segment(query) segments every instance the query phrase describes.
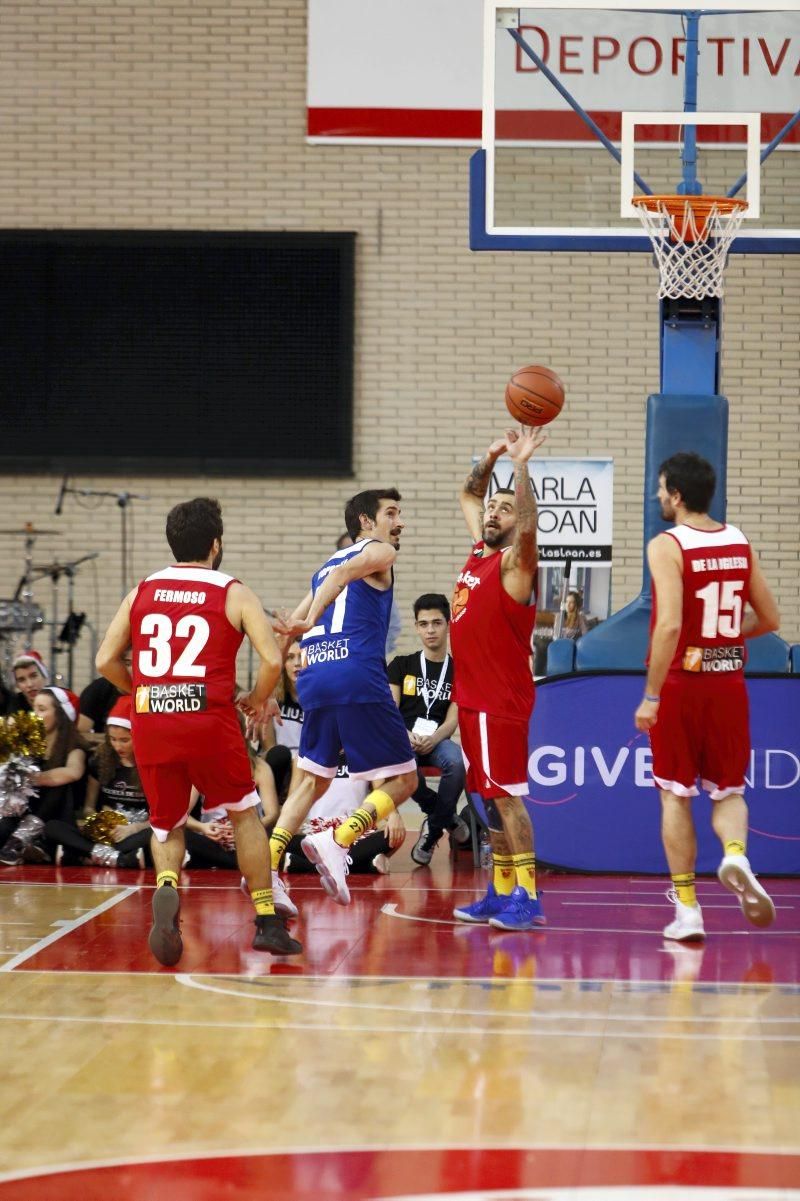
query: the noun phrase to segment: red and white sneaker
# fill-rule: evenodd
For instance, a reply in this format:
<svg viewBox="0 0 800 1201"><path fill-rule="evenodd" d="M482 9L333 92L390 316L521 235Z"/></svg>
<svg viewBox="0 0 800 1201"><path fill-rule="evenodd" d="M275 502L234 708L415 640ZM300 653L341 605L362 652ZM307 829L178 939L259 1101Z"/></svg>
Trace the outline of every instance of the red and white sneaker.
<svg viewBox="0 0 800 1201"><path fill-rule="evenodd" d="M346 878L348 874L351 861L347 848L341 846L335 841L332 829L328 829L309 835L302 840L301 847L307 859L314 864L320 876L323 889L340 905L350 904L350 895Z"/></svg>

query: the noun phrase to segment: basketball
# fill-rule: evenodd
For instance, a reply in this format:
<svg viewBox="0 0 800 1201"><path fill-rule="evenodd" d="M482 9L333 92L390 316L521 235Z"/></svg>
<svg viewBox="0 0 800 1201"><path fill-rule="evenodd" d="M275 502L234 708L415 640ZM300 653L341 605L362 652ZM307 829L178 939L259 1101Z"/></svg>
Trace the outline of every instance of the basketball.
<svg viewBox="0 0 800 1201"><path fill-rule="evenodd" d="M505 394L505 402L509 412L514 420L525 426L543 426L552 421L561 412L565 397L564 385L555 372L543 366L533 365L519 369L513 374L506 387Z"/></svg>

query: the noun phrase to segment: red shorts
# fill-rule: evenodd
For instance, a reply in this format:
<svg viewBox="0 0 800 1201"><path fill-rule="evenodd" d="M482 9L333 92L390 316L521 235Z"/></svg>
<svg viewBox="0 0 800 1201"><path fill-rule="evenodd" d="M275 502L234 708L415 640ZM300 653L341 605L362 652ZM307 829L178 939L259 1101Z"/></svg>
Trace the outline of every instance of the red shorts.
<svg viewBox="0 0 800 1201"><path fill-rule="evenodd" d="M527 764L529 756L528 739L528 720L511 720L480 712L459 707L458 718L462 749L467 768L467 791L479 793L484 800L499 796L523 796L529 793Z"/></svg>
<svg viewBox="0 0 800 1201"><path fill-rule="evenodd" d="M236 744L219 747L213 756L195 757L146 765L138 765L140 780L149 805L151 828L159 841L164 841L169 831L184 824L188 815L192 784L204 796L204 808L224 807L230 810L243 810L259 803L259 798L254 786L250 762L243 742L240 736Z"/></svg>
<svg viewBox="0 0 800 1201"><path fill-rule="evenodd" d="M716 800L743 792L750 756L749 711L747 693L743 677L739 674L734 678L718 677L704 679L692 674L686 679L676 674L668 676L662 688L657 722L650 732L653 761L652 771L658 787L681 796L694 796L698 794L696 783L699 776L705 790Z"/></svg>

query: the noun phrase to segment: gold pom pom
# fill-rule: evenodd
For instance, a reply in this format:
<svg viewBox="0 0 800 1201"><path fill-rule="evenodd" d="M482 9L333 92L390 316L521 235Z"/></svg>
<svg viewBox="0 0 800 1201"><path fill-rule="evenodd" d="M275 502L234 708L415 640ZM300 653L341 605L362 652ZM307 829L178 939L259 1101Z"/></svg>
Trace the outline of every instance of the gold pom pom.
<svg viewBox="0 0 800 1201"><path fill-rule="evenodd" d="M24 758L33 759L44 758L46 754L46 736L43 722L36 714L29 712L20 712L0 720L0 764L12 758Z"/></svg>
<svg viewBox="0 0 800 1201"><path fill-rule="evenodd" d="M82 831L86 837L91 838L93 842L101 843L111 846L115 844L112 835L112 831L119 826L129 824L127 819L122 813L109 809L103 809L98 812L90 815L84 821Z"/></svg>

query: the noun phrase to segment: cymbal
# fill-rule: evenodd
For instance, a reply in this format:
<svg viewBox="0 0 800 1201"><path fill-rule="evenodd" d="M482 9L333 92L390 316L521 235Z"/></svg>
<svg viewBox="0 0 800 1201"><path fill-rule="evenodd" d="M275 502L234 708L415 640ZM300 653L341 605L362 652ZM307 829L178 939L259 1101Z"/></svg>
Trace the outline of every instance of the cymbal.
<svg viewBox="0 0 800 1201"><path fill-rule="evenodd" d="M24 527L17 529L0 529L0 535L29 537L28 536L35 537L41 535L56 536L60 536L63 531L58 531L50 529L43 529L34 527L31 523Z"/></svg>

